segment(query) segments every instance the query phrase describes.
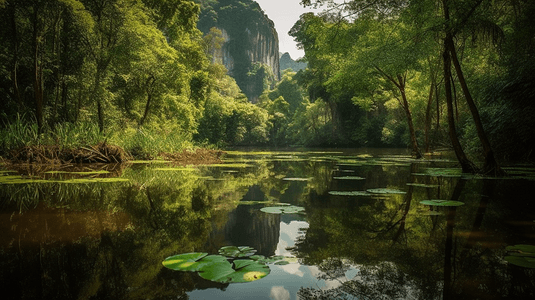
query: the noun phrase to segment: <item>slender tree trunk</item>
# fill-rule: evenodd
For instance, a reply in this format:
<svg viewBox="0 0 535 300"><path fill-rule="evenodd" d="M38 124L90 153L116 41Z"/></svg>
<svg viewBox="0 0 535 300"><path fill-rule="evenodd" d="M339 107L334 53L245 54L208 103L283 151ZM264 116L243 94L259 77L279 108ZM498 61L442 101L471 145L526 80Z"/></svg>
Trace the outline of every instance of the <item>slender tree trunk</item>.
<svg viewBox="0 0 535 300"><path fill-rule="evenodd" d="M470 173L476 173L478 168L467 158L458 139L456 128L453 108L452 89L452 84L451 80L452 76L451 69L451 59L450 52L448 48L448 44L453 42L453 36L448 24L446 31L446 36L444 40L443 58L444 68L444 83L447 106L447 114L449 134L456 156L461 166L463 172ZM450 20L448 0L442 0L443 5L444 17L447 25Z"/></svg>
<svg viewBox="0 0 535 300"><path fill-rule="evenodd" d="M445 93L447 105L447 114L449 133L450 139L455 152L456 156L458 160L461 165L463 172L470 173L474 173L478 170L473 163L467 158L458 139L457 134L455 123L453 107L452 93L451 86L451 59L449 51L445 48L443 53L444 65L444 81ZM445 38L447 39L452 37L450 36Z"/></svg>
<svg viewBox="0 0 535 300"><path fill-rule="evenodd" d="M18 112L20 113L23 107L22 96L21 98L20 90L18 84L18 76L19 52L19 48L18 33L16 21L16 13L14 5L10 2L7 3L9 9L9 13L12 33L13 41L13 56L12 71L13 91L18 104Z"/></svg>
<svg viewBox="0 0 535 300"><path fill-rule="evenodd" d="M417 159L424 157L421 153L418 145L416 136L409 104L407 100L405 90L406 82L406 78L398 73L397 78L392 77L379 68L380 67L375 66L375 69L379 71L384 78L392 82L398 89L403 99L399 101L406 115L408 127L409 127L412 151L412 156Z"/></svg>
<svg viewBox="0 0 535 300"><path fill-rule="evenodd" d="M410 109L409 104L407 100L404 88L404 84L403 87L400 91L401 92L404 110L407 118L408 128L409 126L410 135L412 150L412 156L417 159L419 159L423 157L419 149L414 127L412 116Z"/></svg>
<svg viewBox="0 0 535 300"><path fill-rule="evenodd" d="M447 44L457 75L460 84L474 121L477 133L483 148L485 160L484 166L482 172L488 174L493 174L497 176L504 176L505 172L501 168L495 159L493 151L483 127L479 113L468 87L459 61L456 52L453 40L449 40Z"/></svg>
<svg viewBox="0 0 535 300"><path fill-rule="evenodd" d="M90 96L92 101L91 102L95 101L97 105L97 112L99 131L102 133L104 130L104 120L102 102L101 83L102 75L103 71L97 64L97 68L94 80L93 89L91 96Z"/></svg>
<svg viewBox="0 0 535 300"><path fill-rule="evenodd" d="M34 80L33 84L34 92L34 96L36 112L36 116L38 127L38 132L42 134L44 122L43 111L43 94L41 78L41 72L39 62L39 53L40 49L39 44L39 22L38 17L39 12L38 7L35 7L33 17L33 33L34 69Z"/></svg>
<svg viewBox="0 0 535 300"><path fill-rule="evenodd" d="M430 88L426 110L425 121L425 152L429 152L430 150L430 143L431 119L431 113L435 88L435 80L433 77Z"/></svg>
<svg viewBox="0 0 535 300"><path fill-rule="evenodd" d="M150 106L152 97L152 94L150 93L148 93L147 98L147 100L143 116L140 121L139 123L139 127L143 126L144 123L149 113Z"/></svg>

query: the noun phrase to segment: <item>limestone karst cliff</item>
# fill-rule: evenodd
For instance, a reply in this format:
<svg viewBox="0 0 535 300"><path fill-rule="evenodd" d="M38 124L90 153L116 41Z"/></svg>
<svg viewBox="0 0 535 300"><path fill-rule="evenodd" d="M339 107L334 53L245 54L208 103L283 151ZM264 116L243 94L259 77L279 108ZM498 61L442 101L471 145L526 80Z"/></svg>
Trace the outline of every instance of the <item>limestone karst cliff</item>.
<svg viewBox="0 0 535 300"><path fill-rule="evenodd" d="M222 47L212 53L214 61L224 64L232 76L251 102L255 102L267 86L280 79L279 50L278 36L273 23L265 14L257 3L251 0L224 0L218 1L200 0L202 10L198 26L203 33L208 34L211 28L218 28L221 32L221 37L224 41Z"/></svg>

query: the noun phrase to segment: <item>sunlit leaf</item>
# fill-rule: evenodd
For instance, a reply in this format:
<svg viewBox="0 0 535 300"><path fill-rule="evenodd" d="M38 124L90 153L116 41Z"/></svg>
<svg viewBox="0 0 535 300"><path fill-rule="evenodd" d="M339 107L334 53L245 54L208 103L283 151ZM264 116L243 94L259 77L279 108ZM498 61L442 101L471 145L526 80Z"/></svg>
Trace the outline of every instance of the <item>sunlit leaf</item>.
<svg viewBox="0 0 535 300"><path fill-rule="evenodd" d="M196 261L200 260L208 255L208 253L184 253L186 254L181 254L168 257L161 263L166 267L173 270L186 271L198 271L198 267L201 265Z"/></svg>

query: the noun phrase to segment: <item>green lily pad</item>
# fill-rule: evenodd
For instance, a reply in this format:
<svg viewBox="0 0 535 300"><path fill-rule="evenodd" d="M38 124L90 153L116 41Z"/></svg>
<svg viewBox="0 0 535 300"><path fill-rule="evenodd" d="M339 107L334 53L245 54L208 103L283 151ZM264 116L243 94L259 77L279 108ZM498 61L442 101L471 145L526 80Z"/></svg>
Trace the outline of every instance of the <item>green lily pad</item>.
<svg viewBox="0 0 535 300"><path fill-rule="evenodd" d="M199 274L202 278L216 282L223 283L243 283L258 280L267 276L270 272L270 268L266 265L253 260L234 260L234 269L230 263L212 264L205 267L201 270Z"/></svg>
<svg viewBox="0 0 535 300"><path fill-rule="evenodd" d="M464 203L459 201L449 200L424 200L419 202L421 203L421 204L433 206L442 206L449 207L460 206L464 205Z"/></svg>
<svg viewBox="0 0 535 300"><path fill-rule="evenodd" d="M258 251L256 249L246 246L239 246L241 247L233 246L225 246L219 249L219 254L220 254L227 257L236 258L240 258L250 256L251 256Z"/></svg>
<svg viewBox="0 0 535 300"><path fill-rule="evenodd" d="M535 246L531 245L527 245L519 244L521 245L510 246L506 247L506 250L509 251L513 251L517 253L521 253L530 255L531 256L535 256Z"/></svg>
<svg viewBox="0 0 535 300"><path fill-rule="evenodd" d="M168 257L161 263L166 267L173 270L186 271L198 271L201 265L198 261L206 257L209 253L184 253L186 254L181 254Z"/></svg>
<svg viewBox="0 0 535 300"><path fill-rule="evenodd" d="M505 259L508 262L514 265L527 268L535 268L535 246L529 245L520 244L520 245L509 246L505 248L508 252L509 256L506 256Z"/></svg>
<svg viewBox="0 0 535 300"><path fill-rule="evenodd" d="M223 164L213 164L207 165L205 166L212 167L231 168L245 168L252 167L252 165L240 163L227 163Z"/></svg>
<svg viewBox="0 0 535 300"><path fill-rule="evenodd" d="M283 178L283 180L288 181L308 181L311 179L309 178Z"/></svg>
<svg viewBox="0 0 535 300"><path fill-rule="evenodd" d="M365 178L357 176L343 176L341 177L333 177L333 179L342 180L365 180Z"/></svg>
<svg viewBox="0 0 535 300"><path fill-rule="evenodd" d="M411 186L420 187L431 188L435 188L439 187L439 185L429 184L413 183L407 183L407 185Z"/></svg>
<svg viewBox="0 0 535 300"><path fill-rule="evenodd" d="M285 265L298 262L298 259L295 257L283 256L277 255L267 258L261 255L254 255L256 256L251 256L250 259L257 261L261 263L268 264L281 265Z"/></svg>
<svg viewBox="0 0 535 300"><path fill-rule="evenodd" d="M374 194L405 194L407 193L399 190L386 188L376 188L374 189L368 189L367 192Z"/></svg>
<svg viewBox="0 0 535 300"><path fill-rule="evenodd" d="M104 170L96 170L94 171L81 171L77 172L61 171L52 171L44 172L47 174L67 174L84 175L103 174L107 174L111 172Z"/></svg>
<svg viewBox="0 0 535 300"><path fill-rule="evenodd" d="M527 268L531 268L534 269L535 267L535 257L530 257L512 256L506 256L504 259L508 262L514 265Z"/></svg>
<svg viewBox="0 0 535 300"><path fill-rule="evenodd" d="M291 206L277 206L265 207L260 210L263 212L275 214L293 214L302 212L306 209L305 208L297 206L289 205Z"/></svg>
<svg viewBox="0 0 535 300"><path fill-rule="evenodd" d="M195 171L198 169L185 167L177 168L173 168L169 167L171 168L154 168L155 171Z"/></svg>
<svg viewBox="0 0 535 300"><path fill-rule="evenodd" d="M462 175L462 169L458 168L427 168L425 171L424 175L430 176L445 177L458 177Z"/></svg>
<svg viewBox="0 0 535 300"><path fill-rule="evenodd" d="M343 196L371 196L371 194L366 191L330 191L328 192L330 195Z"/></svg>

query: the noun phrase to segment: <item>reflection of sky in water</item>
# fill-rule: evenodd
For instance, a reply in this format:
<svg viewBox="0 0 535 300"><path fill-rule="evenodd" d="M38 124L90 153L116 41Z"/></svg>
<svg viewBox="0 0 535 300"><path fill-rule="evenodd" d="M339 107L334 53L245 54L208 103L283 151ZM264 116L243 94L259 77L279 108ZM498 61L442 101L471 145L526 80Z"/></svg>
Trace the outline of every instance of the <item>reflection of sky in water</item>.
<svg viewBox="0 0 535 300"><path fill-rule="evenodd" d="M297 299L297 292L301 287L332 288L339 286L339 281L329 281L319 280L315 277L320 275L321 271L315 266L308 266L295 263L282 266L270 265L271 273L263 279L248 283L244 283L230 284L224 291L219 289L197 290L188 293L190 299L194 300L207 299L261 299L290 300ZM280 255L291 256L291 253L285 248L294 246L297 238L304 233L299 229L308 228L309 224L303 221L290 221L288 224L284 222L280 222L280 230L279 239L275 255ZM346 274L348 278L354 277L356 273L351 275L352 270L348 270Z"/></svg>

